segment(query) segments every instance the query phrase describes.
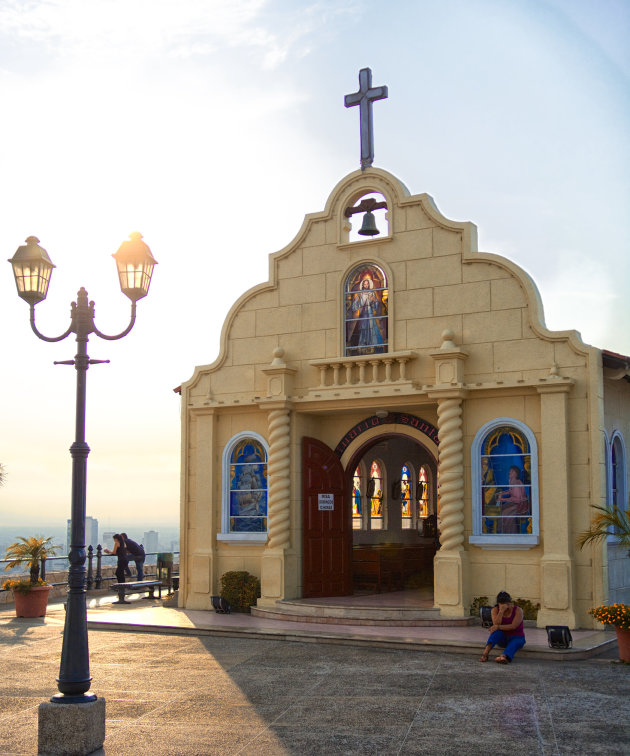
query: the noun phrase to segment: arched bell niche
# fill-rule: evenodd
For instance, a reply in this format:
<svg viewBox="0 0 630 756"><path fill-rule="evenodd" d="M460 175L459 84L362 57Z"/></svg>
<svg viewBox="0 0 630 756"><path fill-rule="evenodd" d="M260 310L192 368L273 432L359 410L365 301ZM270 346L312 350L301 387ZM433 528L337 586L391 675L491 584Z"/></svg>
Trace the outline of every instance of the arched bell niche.
<svg viewBox="0 0 630 756"><path fill-rule="evenodd" d="M366 192L355 199L354 203L345 208L344 214L346 219L345 230L348 234L347 241L351 243L368 241L372 239L379 239L389 236L389 222L387 201L384 195L378 192Z"/></svg>

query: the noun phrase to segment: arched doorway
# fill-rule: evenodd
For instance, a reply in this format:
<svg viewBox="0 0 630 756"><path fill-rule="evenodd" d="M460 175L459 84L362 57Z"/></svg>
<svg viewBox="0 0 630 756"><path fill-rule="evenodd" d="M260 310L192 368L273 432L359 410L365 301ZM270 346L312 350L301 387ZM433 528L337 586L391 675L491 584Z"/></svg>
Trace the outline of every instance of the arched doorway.
<svg viewBox="0 0 630 756"><path fill-rule="evenodd" d="M437 502L436 497L437 463L430 451L416 440L406 435L390 433L377 436L368 441L352 455L346 468L347 506L351 509L352 533L353 592L377 592L416 589L433 590L433 559L437 545Z"/></svg>

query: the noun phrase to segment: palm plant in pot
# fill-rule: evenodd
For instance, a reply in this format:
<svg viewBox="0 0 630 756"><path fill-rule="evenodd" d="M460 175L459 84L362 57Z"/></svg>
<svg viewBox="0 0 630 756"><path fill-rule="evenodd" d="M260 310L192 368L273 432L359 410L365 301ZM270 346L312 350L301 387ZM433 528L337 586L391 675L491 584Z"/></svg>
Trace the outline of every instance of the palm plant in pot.
<svg viewBox="0 0 630 756"><path fill-rule="evenodd" d="M9 561L5 566L5 571L22 566L29 566L29 578L10 579L3 582L3 589L13 591L17 617L37 617L45 615L48 601L48 597L51 587L39 577L41 560L54 555L60 547L51 544L52 537L19 537L17 541L7 548L5 558Z"/></svg>
<svg viewBox="0 0 630 756"><path fill-rule="evenodd" d="M589 529L581 533L576 541L581 549L588 544L593 544L603 540L612 535L620 546L630 546L630 501L629 508L624 512L615 505L610 508L601 506L593 506L595 513ZM603 624L615 627L621 661L630 662L630 606L620 603L613 603L592 608L588 611L595 619Z"/></svg>

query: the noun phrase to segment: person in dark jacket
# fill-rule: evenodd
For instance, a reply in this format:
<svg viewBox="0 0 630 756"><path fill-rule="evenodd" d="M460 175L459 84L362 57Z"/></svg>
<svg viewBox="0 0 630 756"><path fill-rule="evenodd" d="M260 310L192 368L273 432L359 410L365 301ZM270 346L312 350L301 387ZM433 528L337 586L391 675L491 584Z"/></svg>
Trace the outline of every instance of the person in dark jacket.
<svg viewBox="0 0 630 756"><path fill-rule="evenodd" d="M127 552L124 539L121 534L113 534L114 547L112 550L104 549L105 553L117 556L117 565L115 573L118 583L125 583L125 570L127 563Z"/></svg>
<svg viewBox="0 0 630 756"><path fill-rule="evenodd" d="M133 559L136 565L138 581L142 581L144 577L143 568L145 560L145 553L143 545L129 539L126 533L121 533L122 536L125 541L128 558L126 569L126 574L131 577L131 572L128 565L130 560Z"/></svg>

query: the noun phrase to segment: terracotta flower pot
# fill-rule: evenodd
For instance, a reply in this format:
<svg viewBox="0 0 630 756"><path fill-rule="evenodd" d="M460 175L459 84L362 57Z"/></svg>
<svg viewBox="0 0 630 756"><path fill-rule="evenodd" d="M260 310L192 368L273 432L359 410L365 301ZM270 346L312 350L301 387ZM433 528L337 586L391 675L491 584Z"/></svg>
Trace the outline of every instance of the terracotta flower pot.
<svg viewBox="0 0 630 756"><path fill-rule="evenodd" d="M615 627L618 642L619 658L621 661L630 662L630 629L622 629Z"/></svg>
<svg viewBox="0 0 630 756"><path fill-rule="evenodd" d="M16 616L30 618L45 616L51 586L36 586L26 593L17 592L13 592L15 604Z"/></svg>

